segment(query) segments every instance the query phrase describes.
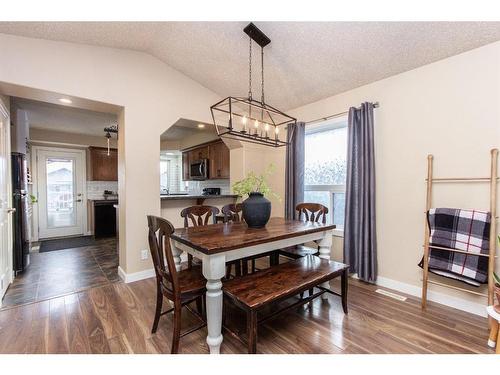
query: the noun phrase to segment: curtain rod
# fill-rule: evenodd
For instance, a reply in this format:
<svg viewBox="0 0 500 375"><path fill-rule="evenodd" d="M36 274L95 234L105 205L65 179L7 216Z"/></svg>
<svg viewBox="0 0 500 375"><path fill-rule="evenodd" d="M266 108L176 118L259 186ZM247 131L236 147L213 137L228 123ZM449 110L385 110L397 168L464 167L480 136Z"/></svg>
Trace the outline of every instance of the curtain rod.
<svg viewBox="0 0 500 375"><path fill-rule="evenodd" d="M331 115L313 120L305 122L305 124L308 124L320 121L325 121L333 118L342 116L348 114L349 110ZM374 108L378 108L379 106L379 102L376 102L372 104ZM357 109L360 109L362 107L357 107Z"/></svg>

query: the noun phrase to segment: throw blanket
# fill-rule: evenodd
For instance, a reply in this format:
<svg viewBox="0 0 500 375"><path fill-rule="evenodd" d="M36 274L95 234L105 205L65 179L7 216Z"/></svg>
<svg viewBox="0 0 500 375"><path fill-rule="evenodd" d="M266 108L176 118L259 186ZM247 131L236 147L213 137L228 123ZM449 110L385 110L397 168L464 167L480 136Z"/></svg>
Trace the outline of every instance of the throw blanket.
<svg viewBox="0 0 500 375"><path fill-rule="evenodd" d="M471 210L444 208L435 208L428 211L427 216L430 233L430 246L429 271L447 277L459 280L475 286L487 283L488 267L488 258L473 254L489 254L489 236L491 216L489 212ZM466 254L431 248L437 246L466 251ZM423 259L418 266L423 267Z"/></svg>

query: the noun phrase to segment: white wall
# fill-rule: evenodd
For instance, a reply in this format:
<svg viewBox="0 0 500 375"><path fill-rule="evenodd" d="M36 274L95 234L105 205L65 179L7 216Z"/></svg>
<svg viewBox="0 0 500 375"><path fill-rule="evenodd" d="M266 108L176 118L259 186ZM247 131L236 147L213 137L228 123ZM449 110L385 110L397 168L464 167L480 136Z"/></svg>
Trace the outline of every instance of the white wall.
<svg viewBox="0 0 500 375"><path fill-rule="evenodd" d="M20 37L0 34L0 48L2 55L0 62L0 82L4 82L122 106L123 110L118 114L119 130L119 139L120 249L120 266L128 273L138 272L151 267L150 261L140 261L140 250L147 248L146 214L160 214L159 177L160 135L181 117L210 122L210 105L220 100L214 93L149 55L131 51Z"/></svg>
<svg viewBox="0 0 500 375"><path fill-rule="evenodd" d="M417 265L422 255L424 223L426 160L428 153L435 156L435 176L488 176L490 165L490 149L500 147L500 41L402 74L400 74L293 110L289 113L303 122L347 110L351 106L359 106L362 101L379 101L381 107L375 110L375 131L377 222L379 276L408 284L417 288L421 285L421 270ZM434 206L488 209L489 199L487 186L468 185L436 186ZM431 285L430 290L476 302L484 303L485 299ZM335 249L334 253L341 255L341 249Z"/></svg>

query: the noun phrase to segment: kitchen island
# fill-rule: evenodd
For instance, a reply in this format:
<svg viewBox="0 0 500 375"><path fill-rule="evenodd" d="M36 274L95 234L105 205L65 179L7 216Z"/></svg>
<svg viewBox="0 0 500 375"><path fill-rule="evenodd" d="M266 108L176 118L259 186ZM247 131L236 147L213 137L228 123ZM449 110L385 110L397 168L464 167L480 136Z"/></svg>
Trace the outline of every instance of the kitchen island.
<svg viewBox="0 0 500 375"><path fill-rule="evenodd" d="M160 195L161 203L161 216L170 221L177 228L183 226L183 220L180 215L180 213L184 208L195 205L205 205L217 207L220 211L225 204L237 203L236 202L238 195L229 194L211 195L174 194Z"/></svg>

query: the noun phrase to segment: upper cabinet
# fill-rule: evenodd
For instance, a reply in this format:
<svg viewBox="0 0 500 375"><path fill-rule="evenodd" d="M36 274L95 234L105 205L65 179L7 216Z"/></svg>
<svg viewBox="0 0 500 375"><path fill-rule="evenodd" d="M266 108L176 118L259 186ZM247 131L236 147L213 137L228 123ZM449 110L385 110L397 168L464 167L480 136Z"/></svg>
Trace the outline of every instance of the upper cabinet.
<svg viewBox="0 0 500 375"><path fill-rule="evenodd" d="M202 159L208 159L208 179L230 179L230 153L228 147L220 140L208 143L185 150L182 153L182 172L184 181L190 181L189 172L189 167L191 162Z"/></svg>
<svg viewBox="0 0 500 375"><path fill-rule="evenodd" d="M118 153L116 149L110 149L110 155L107 154L107 148L95 147L89 147L88 167L87 176L88 174L88 180L95 181L118 181Z"/></svg>
<svg viewBox="0 0 500 375"><path fill-rule="evenodd" d="M228 179L230 176L230 153L228 147L221 141L208 145L209 153L209 179Z"/></svg>

